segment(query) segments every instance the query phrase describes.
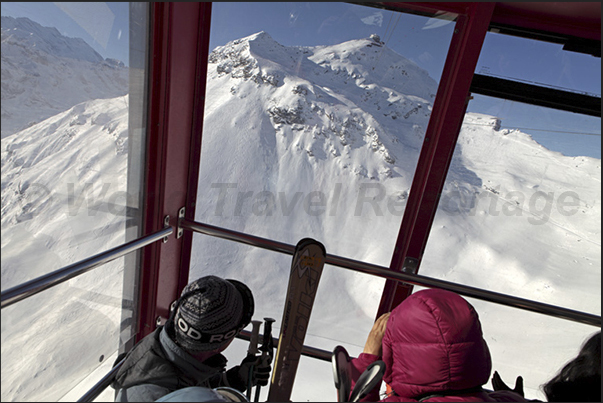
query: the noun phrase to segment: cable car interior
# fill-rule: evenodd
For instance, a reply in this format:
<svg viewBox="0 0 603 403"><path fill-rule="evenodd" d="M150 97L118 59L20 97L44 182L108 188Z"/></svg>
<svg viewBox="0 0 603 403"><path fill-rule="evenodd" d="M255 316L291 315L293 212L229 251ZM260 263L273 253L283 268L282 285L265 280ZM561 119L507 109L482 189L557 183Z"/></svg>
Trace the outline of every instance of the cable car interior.
<svg viewBox="0 0 603 403"><path fill-rule="evenodd" d="M576 354L582 342L601 327L600 135L601 99L601 4L597 2L416 2L264 3L255 2L49 3L8 3L2 3L2 401L114 401L115 359L168 320L171 306L189 282L207 274L240 280L252 289L256 305L254 319L273 318L274 349L278 346L292 257L297 241L311 237L326 247L325 265L305 332L302 353L290 397L292 401L337 401L331 365L333 348L341 345L353 356L360 354L373 322L418 290L437 287L460 294L477 308L494 367L508 381L524 376L526 398L545 400L539 387ZM244 358L252 334L248 326L225 352L232 366ZM262 390L258 400L269 400L270 384Z"/></svg>

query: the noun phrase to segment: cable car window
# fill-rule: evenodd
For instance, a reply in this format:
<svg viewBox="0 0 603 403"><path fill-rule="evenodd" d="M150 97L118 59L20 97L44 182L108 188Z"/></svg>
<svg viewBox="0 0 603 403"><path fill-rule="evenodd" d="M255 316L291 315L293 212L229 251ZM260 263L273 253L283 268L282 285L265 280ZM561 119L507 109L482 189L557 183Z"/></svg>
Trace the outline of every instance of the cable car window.
<svg viewBox="0 0 603 403"><path fill-rule="evenodd" d="M321 277L304 343L306 345L329 351L337 344L344 346L350 353L356 356L362 352L368 329L372 326L383 283L378 278L366 275L357 279L344 277L347 271L326 264ZM208 242L204 244L204 256L202 261L196 261L196 265L192 270L191 278L211 274L242 280L252 291L256 304L254 318L261 321L267 316L275 319L273 336L278 338L287 291L288 274L291 266L291 256L218 238L196 235L208 238ZM335 395L325 396L323 392L333 390L332 363L302 356L292 393L292 401L299 401L303 399L328 401L334 399ZM223 353L233 365L237 365L246 354L249 346L248 341L236 339ZM261 389L260 401L266 400L269 387ZM354 295L360 294L368 300L364 305ZM308 389L308 382L312 382L316 387Z"/></svg>
<svg viewBox="0 0 603 403"><path fill-rule="evenodd" d="M472 94L422 261L420 274L598 315L601 311L601 189L601 112L594 111L591 115L567 111L562 100L555 108L540 106L537 99L518 102L500 97ZM582 343L595 331L592 327L480 301L472 302L479 313L493 358L494 369L512 384L517 376L524 376L526 398L546 400L539 387L553 377L556 371L577 354ZM476 70L476 74L535 86L534 98L541 88L563 92L570 97L585 95L600 104L601 82L601 59L588 54L566 51L558 44L488 32Z"/></svg>
<svg viewBox="0 0 603 403"><path fill-rule="evenodd" d="M454 25L450 19L431 18L342 3L216 3L212 7L211 53L209 57L208 87L206 96L197 217L197 221L294 244L301 238L311 235L320 240L328 240L330 253L372 262L389 262L411 183Z"/></svg>
<svg viewBox="0 0 603 403"><path fill-rule="evenodd" d="M420 274L598 315L601 311L601 203L600 119L508 101L501 101L476 96L469 104L422 262ZM553 376L546 368L559 368L576 353L580 345L594 331L591 327L551 318L535 316L498 305L477 302L477 308L483 323L495 365L506 372L511 382L518 375L523 375L530 398L544 399L537 388ZM514 129L524 113L530 113L531 118ZM479 109L487 104L502 105L502 109ZM548 364L539 365L545 356Z"/></svg>
<svg viewBox="0 0 603 403"><path fill-rule="evenodd" d="M583 343L600 329L592 326L531 312L472 298L465 297L474 307L478 313L484 336L491 354L492 362L492 375L496 370L510 387L514 387L517 376L522 376L524 381L523 388L526 398L547 401L541 387L554 377L563 366L576 357ZM493 390L492 383L488 382L483 388ZM423 287L415 287L414 292L419 291ZM429 270L430 277L434 274L434 270ZM421 272L428 272L424 267Z"/></svg>
<svg viewBox="0 0 603 403"><path fill-rule="evenodd" d="M599 49L599 58L589 54L566 50L562 44L524 38L492 32L488 32L486 36L475 73L543 86L568 91L593 95L601 97L601 76L593 73L601 70L600 47Z"/></svg>
<svg viewBox="0 0 603 403"><path fill-rule="evenodd" d="M213 3L209 62L196 221L294 245L301 239L309 236L323 243L328 253L387 266L390 260L455 24L455 16L441 12L433 18L350 4L320 3ZM323 273L306 341L311 345L332 350L333 339L348 346L363 346L379 303L384 280L327 266ZM274 315L276 333L280 324L291 258L195 234L193 243L190 280L210 273L247 281L256 295L257 315ZM331 382L332 377L327 367L325 382ZM320 290L332 290L329 296Z"/></svg>
<svg viewBox="0 0 603 403"><path fill-rule="evenodd" d="M137 238L141 220L139 209L145 129L148 3L35 3L2 2L2 155L2 288L6 289L80 261ZM129 255L2 310L2 401L27 401L75 400L104 375L112 365L118 346L131 337L132 311L122 311L122 306L133 309L134 266L135 257Z"/></svg>

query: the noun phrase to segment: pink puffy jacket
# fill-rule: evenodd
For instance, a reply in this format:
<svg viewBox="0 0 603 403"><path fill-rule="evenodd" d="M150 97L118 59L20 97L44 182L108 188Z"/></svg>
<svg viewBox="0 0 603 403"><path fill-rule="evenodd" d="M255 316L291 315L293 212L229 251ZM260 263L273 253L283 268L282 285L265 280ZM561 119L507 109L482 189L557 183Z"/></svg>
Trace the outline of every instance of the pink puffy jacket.
<svg viewBox="0 0 603 403"><path fill-rule="evenodd" d="M480 401L525 401L518 395L511 392L486 392L480 387L488 382L491 371L491 359L488 347L482 336L481 326L476 311L466 300L453 292L437 289L425 289L412 294L391 312L383 340L383 360L387 366L383 379L394 392L383 401L453 401L457 402ZM354 380L371 363L380 357L364 353L352 361ZM377 388L363 400L368 401L379 401Z"/></svg>

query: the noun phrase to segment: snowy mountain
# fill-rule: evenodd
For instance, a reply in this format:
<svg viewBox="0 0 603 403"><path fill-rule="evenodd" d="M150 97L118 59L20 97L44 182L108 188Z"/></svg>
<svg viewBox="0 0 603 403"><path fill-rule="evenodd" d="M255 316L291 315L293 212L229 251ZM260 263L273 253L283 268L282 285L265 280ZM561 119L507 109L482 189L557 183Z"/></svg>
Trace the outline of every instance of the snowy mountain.
<svg viewBox="0 0 603 403"><path fill-rule="evenodd" d="M205 132L221 134L209 137L203 148L202 168L203 180L219 182L223 180L238 182L237 168L227 167L231 161L216 161L210 157L220 147L233 151L242 166L258 168L251 182L245 181L245 187L255 191L273 188L294 193L294 189L328 190L339 178L384 181L391 177L404 183L403 189L408 187L421 144L437 84L417 66L371 39L351 41L336 46L312 48L285 48L263 32L218 48L210 55L208 84L212 95L206 101ZM295 170L307 172L292 182L287 176ZM258 154L263 156L263 163L257 167ZM224 111L228 111L229 122L223 120ZM206 219L204 211L200 207L199 216ZM321 181L316 181L315 175L322 175ZM211 183L206 181L202 185L211 187Z"/></svg>
<svg viewBox="0 0 603 403"><path fill-rule="evenodd" d="M2 290L7 289L124 243L125 217L113 203L121 204L114 196L126 190L128 106L127 95L113 99L88 101L2 140ZM117 347L121 314L123 259L118 260L43 293L2 310L2 401L57 401L99 365L99 357L110 357Z"/></svg>
<svg viewBox="0 0 603 403"><path fill-rule="evenodd" d="M437 85L416 65L370 38L346 42L335 46L308 48L281 46L264 32L218 47L210 56L197 216L196 220L293 244L307 235L324 242L328 253L388 266L410 187ZM600 159L566 157L545 149L524 133L500 129L501 123L495 116L467 114L421 271L426 275L554 304L571 303L571 308L600 313ZM322 279L309 331L309 344L332 350L334 340L362 347L378 304L383 280L330 267ZM258 302L259 311L279 319L285 296L287 260L211 237L196 236L192 262L192 278L218 271L245 281L264 298ZM506 353L509 345L522 346L521 334L494 337L515 311L476 301L488 330L497 324L489 343L499 370L518 371ZM569 217L544 201L542 194L558 197L570 188L578 193L579 211ZM562 322L563 336L552 329L560 325L551 318L537 318L551 338L571 336L578 346L585 329ZM523 369L534 382L526 387L537 397L538 382L547 380L546 370ZM310 392L294 388L293 400L304 400ZM581 274L566 282L568 267ZM533 351L521 351L522 356L535 356ZM319 392L310 399L321 400Z"/></svg>
<svg viewBox="0 0 603 403"><path fill-rule="evenodd" d="M1 21L1 66L2 104L1 108L2 124L2 138L41 121L84 101L102 98L111 98L126 94L128 90L128 70L122 62L111 59L104 59L80 38L69 38L62 35L54 28L44 27L26 18L16 18L2 16Z"/></svg>
<svg viewBox="0 0 603 403"><path fill-rule="evenodd" d="M414 64L372 39L355 40L334 46L312 48L284 47L262 32L215 49L209 57L208 96L206 102L199 199L196 220L294 244L307 235L326 243L327 252L383 264L388 245L395 241L397 217L388 228L369 224L377 218L370 209L355 213L359 186L381 184L389 195L403 203L409 188L437 84ZM261 267L274 267L274 276L263 273L253 280L262 292L275 295L277 307L284 301L283 266L266 260ZM229 250L229 245L216 246L220 241L199 237L196 260L216 247L216 256L230 255L234 257L224 269L233 276L246 259ZM360 312L374 312L374 307L345 294L341 306L356 306ZM374 285L372 293L380 293L381 279L361 279ZM311 202L324 203L323 213L310 208ZM346 281L352 287L358 276L352 276ZM193 273L201 275L203 268L193 267ZM251 194L249 199L238 201L242 194ZM386 238L386 243L365 242ZM223 159L227 152L234 158ZM352 333L365 332L357 327ZM257 259L272 258L257 255ZM273 315L280 315L275 307Z"/></svg>
<svg viewBox="0 0 603 403"><path fill-rule="evenodd" d="M292 244L307 236L324 242L328 253L388 266L438 85L420 67L384 46L377 38L358 39L330 47L284 47L263 31L215 49L210 55L196 220ZM494 116L467 114L420 274L542 301L600 314L600 159L567 157L547 150L519 131L500 130L501 122ZM83 102L2 140L2 289L8 288L123 242L124 215L114 213L115 195L125 190L127 155L127 96ZM108 358L117 346L121 307L121 275L120 260L2 311L2 400L58 400L99 365L99 353ZM528 397L542 398L535 389L571 356L593 328L525 313L474 300L493 356L494 366L506 380L523 375ZM327 266L321 281L305 344L329 350L341 343L354 355L359 354L372 323L384 280ZM202 235L194 235L191 279L211 273L248 283L256 298L256 318L272 316L278 332L291 258ZM330 364L302 359L293 401L335 400ZM569 188L578 195L576 212L568 217L558 205L550 209L532 200L534 194L555 195L555 200ZM227 352L231 364L239 363L247 346L235 343ZM534 340L539 333L546 349L535 349L523 339ZM74 339L63 340L67 325ZM3 95L4 91L4 22L3 18ZM79 356L75 366L70 351ZM32 353L21 353L26 345ZM102 345L88 345L99 339Z"/></svg>

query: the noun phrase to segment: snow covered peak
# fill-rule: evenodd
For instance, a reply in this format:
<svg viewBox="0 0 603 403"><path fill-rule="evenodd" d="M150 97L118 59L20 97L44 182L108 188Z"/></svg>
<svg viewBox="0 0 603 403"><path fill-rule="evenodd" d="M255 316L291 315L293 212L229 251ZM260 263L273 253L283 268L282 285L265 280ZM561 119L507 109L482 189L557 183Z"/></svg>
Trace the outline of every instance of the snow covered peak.
<svg viewBox="0 0 603 403"><path fill-rule="evenodd" d="M60 57L64 57L79 60L83 60L95 63L103 61L103 57L88 45L85 41L80 38L71 38L63 36L56 28L48 27L44 27L37 23L27 18L16 18L3 16L1 19L2 33L2 52L5 53L5 43L15 44L29 48L33 48Z"/></svg>
<svg viewBox="0 0 603 403"><path fill-rule="evenodd" d="M240 39L240 41L255 42L275 42L273 38L266 32L265 31L261 31L247 37Z"/></svg>
<svg viewBox="0 0 603 403"><path fill-rule="evenodd" d="M2 116L2 138L66 110L79 103L94 99L122 96L128 91L128 68L120 61L109 59L105 60L85 42L79 38L69 38L61 35L57 29L43 26L26 18L15 18L3 16L1 20Z"/></svg>
<svg viewBox="0 0 603 403"><path fill-rule="evenodd" d="M305 153L317 161L336 158L343 171L350 169L356 176L366 178L383 178L393 176L393 167L396 161L411 159L408 153L420 147L421 135L427 124L438 84L415 64L386 47L376 36L352 40L336 45L306 47L281 45L265 32L260 32L216 48L209 56L208 91L216 91L224 95L207 101L207 122L213 122L210 111L233 107L233 120L239 115L251 121L257 107L263 110L251 126L260 127L270 125L276 133L287 138L285 148L303 146Z"/></svg>
<svg viewBox="0 0 603 403"><path fill-rule="evenodd" d="M217 74L229 74L234 78L242 78L262 81L261 77L273 77L272 84L289 75L306 76L311 73L312 81L329 71L338 75L337 80L343 83L354 82L361 88L376 85L393 90L405 95L419 97L430 103L434 100L437 89L437 82L430 77L427 72L414 63L385 46L378 36L374 34L367 38L357 39L334 45L307 47L292 46L288 47L281 45L266 32L262 31L247 37L232 41L224 46L218 47L210 54L209 60L210 64L217 64Z"/></svg>
<svg viewBox="0 0 603 403"><path fill-rule="evenodd" d="M267 47L271 47L276 45L280 46L268 33L264 31L260 31L251 35L228 42L226 45L222 46L216 47L212 53L219 53L223 51L229 51L236 50L240 51L244 49L250 49L250 46L254 46L256 48Z"/></svg>
<svg viewBox="0 0 603 403"><path fill-rule="evenodd" d="M373 84L394 90L406 95L418 96L430 102L434 100L437 89L437 82L429 76L427 72L415 63L393 51L372 35L370 38L357 39L348 41L337 45L319 47L315 49L314 53L309 59L322 66L328 66L335 71L344 70L353 75L363 77L365 85Z"/></svg>

